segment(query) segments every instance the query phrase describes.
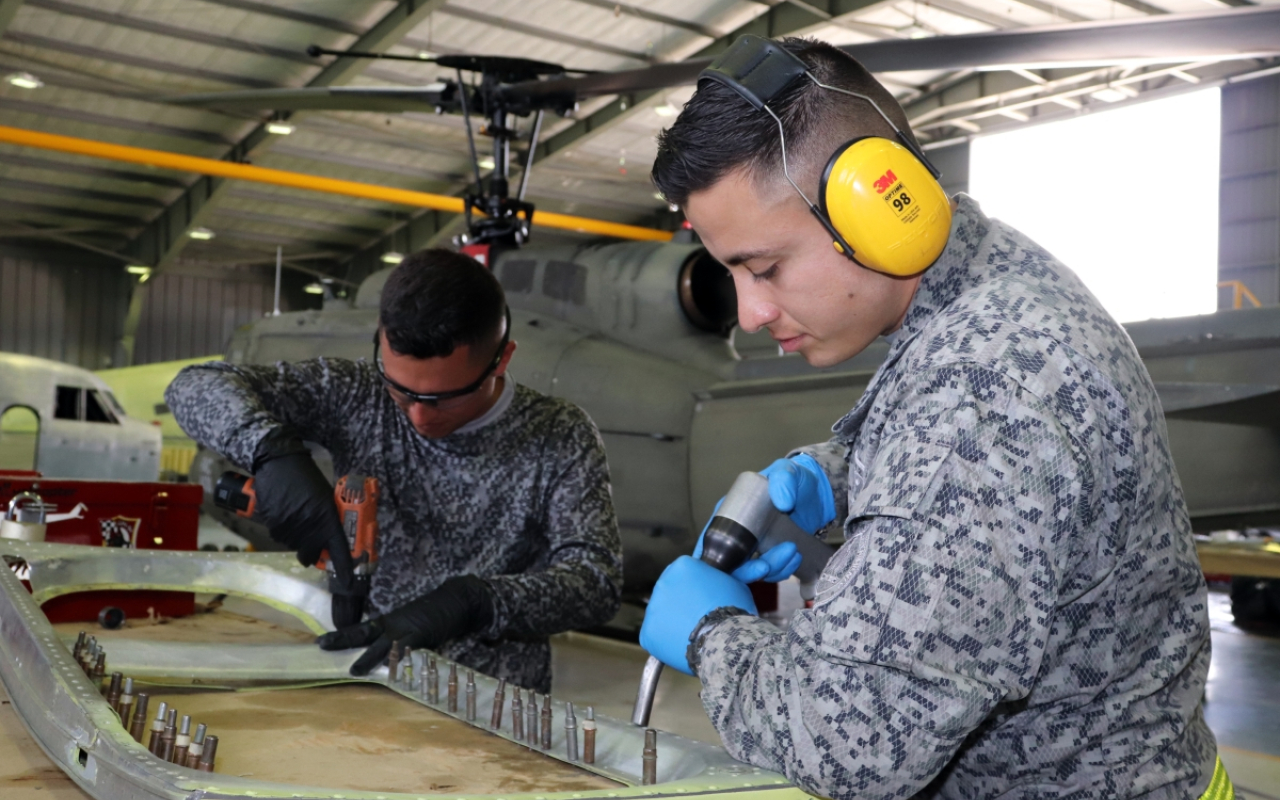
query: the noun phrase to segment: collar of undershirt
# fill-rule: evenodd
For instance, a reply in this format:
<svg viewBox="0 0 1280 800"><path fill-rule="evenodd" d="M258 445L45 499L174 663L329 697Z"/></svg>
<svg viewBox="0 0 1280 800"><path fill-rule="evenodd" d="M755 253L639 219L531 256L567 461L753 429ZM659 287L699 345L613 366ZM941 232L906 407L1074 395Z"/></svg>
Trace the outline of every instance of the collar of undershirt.
<svg viewBox="0 0 1280 800"><path fill-rule="evenodd" d="M503 377L503 388L500 396L493 406L482 415L458 428L450 435L468 433L479 430L493 423L506 412L513 400L515 392L515 381L509 370Z"/></svg>

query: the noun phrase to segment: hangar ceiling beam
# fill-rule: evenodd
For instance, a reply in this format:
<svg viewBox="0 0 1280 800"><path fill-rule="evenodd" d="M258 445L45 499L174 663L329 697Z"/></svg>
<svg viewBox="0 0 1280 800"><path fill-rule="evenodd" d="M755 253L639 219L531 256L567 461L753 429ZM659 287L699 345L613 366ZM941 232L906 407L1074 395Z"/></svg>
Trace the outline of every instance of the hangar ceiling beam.
<svg viewBox="0 0 1280 800"><path fill-rule="evenodd" d="M816 0L812 4L783 1L768 8L750 22L714 40L689 57L696 58L717 54L726 48L740 35L753 34L769 38L793 34L818 25L830 23L840 17L875 5L882 0ZM347 277L358 281L381 266L378 259L382 253L393 251L405 253L421 248L437 239L457 215L423 208L403 224L396 226L346 261ZM645 101L660 96L660 91L618 96L604 106L539 144L535 153L535 164L611 127L624 119ZM467 188L454 193L460 197L471 189ZM597 5L613 5L604 0Z"/></svg>
<svg viewBox="0 0 1280 800"><path fill-rule="evenodd" d="M252 0L204 0L204 2L286 20L310 25L346 34L359 35L364 32L361 27L343 20L308 13Z"/></svg>
<svg viewBox="0 0 1280 800"><path fill-rule="evenodd" d="M280 84L248 76L238 75L199 68L189 67L169 61L147 58L136 54L97 48L69 41L16 31L4 35L4 41L103 61L107 63L118 63L167 74L177 74L202 80L213 81L252 89L275 88Z"/></svg>
<svg viewBox="0 0 1280 800"><path fill-rule="evenodd" d="M162 208L166 205L156 198L140 195L98 190L0 176L0 188L86 200L126 205L139 205L154 208Z"/></svg>
<svg viewBox="0 0 1280 800"><path fill-rule="evenodd" d="M791 35L822 24L829 24L843 16L877 5L881 0L815 0L802 5L783 3L771 7L756 18L735 30L718 38L688 58L702 58L719 54L741 35L752 34L767 38ZM652 91L618 96L604 106L539 144L535 156L535 164L614 126L642 108L646 108L645 103L661 95L662 91Z"/></svg>
<svg viewBox="0 0 1280 800"><path fill-rule="evenodd" d="M445 4L439 9L439 13L531 36L537 38L569 45L578 48L626 58L644 63L654 63L658 60L652 56L615 47L597 40L590 40L566 34L544 27L525 24L509 18L496 17L488 14L459 6Z"/></svg>
<svg viewBox="0 0 1280 800"><path fill-rule="evenodd" d="M0 97L0 110L51 117L56 117L103 126L188 140L225 147L232 143L218 133L131 119L121 116L111 116L64 106Z"/></svg>
<svg viewBox="0 0 1280 800"><path fill-rule="evenodd" d="M1145 2L1142 0L1114 0L1119 4L1148 15L1160 15L1170 13L1164 9Z"/></svg>
<svg viewBox="0 0 1280 800"><path fill-rule="evenodd" d="M186 188L186 184L174 178L160 175L92 166L12 153L0 153L0 163L60 173L72 173L124 181L146 183L171 189L179 189Z"/></svg>
<svg viewBox="0 0 1280 800"><path fill-rule="evenodd" d="M226 189L222 179L202 176L157 218L151 222L131 244L130 250L138 261L162 270L176 259L189 240L187 232L200 224L201 219L211 211ZM365 51L383 51L395 44L442 4L445 0L402 0L396 7L347 49ZM366 64L359 60L339 58L325 68L306 85L310 87L341 85L356 77ZM260 124L232 148L224 158L231 161L245 161L266 151L276 138L266 131L266 124Z"/></svg>
<svg viewBox="0 0 1280 800"><path fill-rule="evenodd" d="M15 16L19 8L22 4L24 0L0 0L0 36L2 36Z"/></svg>
<svg viewBox="0 0 1280 800"><path fill-rule="evenodd" d="M665 25L682 29L711 38L717 38L721 35L717 30L699 23L679 19L651 11L637 4L613 2L613 0L573 0L578 3L592 6L612 12L617 16L626 15Z"/></svg>
<svg viewBox="0 0 1280 800"><path fill-rule="evenodd" d="M59 230L44 229L24 224L20 222L9 221L3 224L11 226L12 230L5 232L0 232L3 236L16 236L46 239L69 245L81 249L110 257L127 264L130 260L126 255L82 241Z"/></svg>
<svg viewBox="0 0 1280 800"><path fill-rule="evenodd" d="M991 26L996 29L1020 27L1025 27L1025 25L1009 17L957 0L930 0L931 5L946 12ZM1130 0L1130 2L1139 2L1142 0Z"/></svg>
<svg viewBox="0 0 1280 800"><path fill-rule="evenodd" d="M1021 5L1038 10L1056 17L1064 21L1071 22L1084 22L1092 20L1085 16L1057 6L1055 4L1041 0L1015 0Z"/></svg>
<svg viewBox="0 0 1280 800"><path fill-rule="evenodd" d="M38 8L69 16L96 21L104 24L131 29L223 49L233 50L259 56L269 56L313 66L314 60L303 52L212 34L129 15L106 11L59 0L26 0L27 6Z"/></svg>
<svg viewBox="0 0 1280 800"><path fill-rule="evenodd" d="M128 250L138 262L148 264L158 271L172 265L190 239L188 233L214 210L230 187L225 180L202 175L140 233L130 244ZM443 4L445 0L401 0L393 9L347 48L354 51L381 52L393 46ZM335 86L346 83L358 76L368 63L359 60L337 58L308 83L309 87ZM223 158L233 161L243 161L265 152L275 138L267 132L265 124L259 124ZM131 364L139 314L133 314L133 303L141 304L145 289L143 285L137 288L121 341L122 366ZM44 4L54 0L35 0Z"/></svg>

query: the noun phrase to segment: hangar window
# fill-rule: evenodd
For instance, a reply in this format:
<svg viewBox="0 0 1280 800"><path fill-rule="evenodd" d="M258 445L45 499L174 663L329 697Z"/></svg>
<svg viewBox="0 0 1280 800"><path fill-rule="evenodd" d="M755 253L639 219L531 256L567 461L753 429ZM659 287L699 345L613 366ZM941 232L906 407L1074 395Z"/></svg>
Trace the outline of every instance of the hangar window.
<svg viewBox="0 0 1280 800"><path fill-rule="evenodd" d="M575 263L550 260L547 264L543 282L543 294L557 300L569 301L578 306L586 303L586 289L587 273L585 268Z"/></svg>
<svg viewBox="0 0 1280 800"><path fill-rule="evenodd" d="M56 386L55 411L54 415L56 419L71 420L81 420L81 405L82 391L81 387Z"/></svg>
<svg viewBox="0 0 1280 800"><path fill-rule="evenodd" d="M1211 313L1217 306L1219 201L1231 202L1220 186L1222 112L1219 89L1210 89L976 138L971 143L969 189L986 214L1013 225L1072 269L1111 314L1120 322Z"/></svg>
<svg viewBox="0 0 1280 800"><path fill-rule="evenodd" d="M97 390L87 390L85 400L86 420L90 422L117 424L117 421L106 401Z"/></svg>

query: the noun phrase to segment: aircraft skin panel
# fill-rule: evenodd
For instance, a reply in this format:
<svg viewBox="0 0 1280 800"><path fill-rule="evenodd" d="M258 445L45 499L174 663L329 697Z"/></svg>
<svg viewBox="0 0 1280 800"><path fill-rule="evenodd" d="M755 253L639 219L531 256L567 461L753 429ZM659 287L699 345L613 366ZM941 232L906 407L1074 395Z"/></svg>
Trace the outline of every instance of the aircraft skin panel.
<svg viewBox="0 0 1280 800"><path fill-rule="evenodd" d="M590 332L543 315L523 310L512 308L512 324L511 339L517 343L517 348L508 368L517 383L549 395L559 395L556 385L557 370L566 352L589 336Z"/></svg>
<svg viewBox="0 0 1280 800"><path fill-rule="evenodd" d="M119 425L52 419L42 421L36 468L47 477L98 479L105 478L127 481L156 481L159 473L160 441L158 428L134 420L122 419Z"/></svg>
<svg viewBox="0 0 1280 800"><path fill-rule="evenodd" d="M705 521L738 474L744 471L758 471L797 447L830 440L831 426L855 405L869 381L870 374L851 377L840 385L797 391L777 391L778 386L760 385L757 393L705 398L699 401L692 426L690 456L695 468L691 470L691 490L694 508Z"/></svg>
<svg viewBox="0 0 1280 800"><path fill-rule="evenodd" d="M702 522L691 512L688 467L688 433L693 417L696 393L715 376L599 336L580 339L564 353L556 369L553 394L564 397L586 409L600 430L608 456L614 504L624 545L624 579L628 593L646 590L669 562L679 555L691 551Z"/></svg>
<svg viewBox="0 0 1280 800"><path fill-rule="evenodd" d="M1280 518L1280 430L1213 422L1168 420L1170 446L1192 519L1193 529L1203 532L1222 528L1262 524L1269 519L1273 526Z"/></svg>

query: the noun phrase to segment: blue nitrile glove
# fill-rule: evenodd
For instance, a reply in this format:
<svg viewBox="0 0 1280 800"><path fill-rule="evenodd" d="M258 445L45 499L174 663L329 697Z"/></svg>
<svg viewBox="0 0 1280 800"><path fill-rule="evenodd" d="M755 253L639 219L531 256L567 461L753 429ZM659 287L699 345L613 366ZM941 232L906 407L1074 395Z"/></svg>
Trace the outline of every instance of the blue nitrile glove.
<svg viewBox="0 0 1280 800"><path fill-rule="evenodd" d="M692 633L706 615L719 608L736 607L754 615L758 613L749 589L740 580L690 556L681 556L667 567L654 586L640 633L640 645L663 663L687 674L693 674L687 660L687 650Z"/></svg>
<svg viewBox="0 0 1280 800"><path fill-rule="evenodd" d="M811 534L815 534L835 519L836 512L833 488L825 473L814 458L806 454L800 454L790 458L778 459L759 473L768 478L770 498L777 509L787 514L796 525Z"/></svg>

